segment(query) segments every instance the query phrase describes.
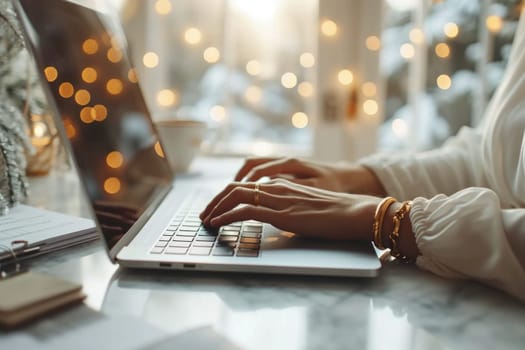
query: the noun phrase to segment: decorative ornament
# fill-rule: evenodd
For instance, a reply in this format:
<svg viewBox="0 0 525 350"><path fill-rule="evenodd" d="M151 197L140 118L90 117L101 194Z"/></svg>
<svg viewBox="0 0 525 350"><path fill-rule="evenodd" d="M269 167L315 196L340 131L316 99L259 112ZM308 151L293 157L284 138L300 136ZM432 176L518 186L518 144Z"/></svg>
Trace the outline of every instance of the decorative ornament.
<svg viewBox="0 0 525 350"><path fill-rule="evenodd" d="M40 111L44 105L41 98L36 93L34 98L29 96L31 91L39 92L40 88L34 74L30 71L33 67L28 52L24 49L23 40L18 24L15 13L9 0L0 0L0 214L5 214L9 208L23 201L27 196L28 187L26 175L26 155L34 152L27 134L28 126L27 117L30 111Z"/></svg>

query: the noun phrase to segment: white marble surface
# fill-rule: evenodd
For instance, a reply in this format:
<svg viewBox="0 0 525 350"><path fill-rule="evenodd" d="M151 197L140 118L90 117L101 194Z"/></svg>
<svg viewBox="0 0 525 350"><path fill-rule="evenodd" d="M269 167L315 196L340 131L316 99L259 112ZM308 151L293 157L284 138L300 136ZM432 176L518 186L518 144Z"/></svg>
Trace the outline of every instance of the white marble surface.
<svg viewBox="0 0 525 350"><path fill-rule="evenodd" d="M202 326L208 326L244 349L390 349L525 349L525 305L503 293L474 282L441 279L409 265L391 264L384 267L378 278L372 279L208 273L165 272L121 269L109 262L100 243L95 242L34 260L31 268L81 282L88 297L85 304L94 309L113 317L133 316L168 334L176 334ZM83 202L79 200L74 176L61 176L50 181L53 185L36 188L34 202L71 213L84 212ZM51 204L52 198L61 199L62 203ZM53 196L43 195L39 192L53 191ZM41 186L47 179L38 179ZM0 332L0 349L3 340ZM196 169L195 174L203 174Z"/></svg>

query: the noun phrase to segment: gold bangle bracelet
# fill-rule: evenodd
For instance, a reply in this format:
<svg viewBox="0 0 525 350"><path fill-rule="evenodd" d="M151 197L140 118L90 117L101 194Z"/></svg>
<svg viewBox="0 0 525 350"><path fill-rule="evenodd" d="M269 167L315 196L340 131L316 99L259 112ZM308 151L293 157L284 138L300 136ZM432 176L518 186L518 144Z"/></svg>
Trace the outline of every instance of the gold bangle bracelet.
<svg viewBox="0 0 525 350"><path fill-rule="evenodd" d="M401 225L401 223L405 216L409 213L411 208L412 202L408 201L405 201L400 208L394 215L392 219L394 228L392 232L390 233L389 238L391 245L391 250L390 254L394 257L403 261L407 261L408 259L406 256L401 254L398 249L399 243L399 232Z"/></svg>
<svg viewBox="0 0 525 350"><path fill-rule="evenodd" d="M377 248L384 250L385 248L382 242L382 229L384 217L388 209L391 205L397 201L394 197L386 197L377 205L374 217L373 230L373 241Z"/></svg>

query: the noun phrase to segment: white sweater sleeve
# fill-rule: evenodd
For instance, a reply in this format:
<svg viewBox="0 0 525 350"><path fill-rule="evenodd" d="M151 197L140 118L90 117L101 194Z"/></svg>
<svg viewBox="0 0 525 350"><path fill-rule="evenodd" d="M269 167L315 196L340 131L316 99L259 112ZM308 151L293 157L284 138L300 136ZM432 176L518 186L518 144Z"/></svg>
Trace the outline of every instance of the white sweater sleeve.
<svg viewBox="0 0 525 350"><path fill-rule="evenodd" d="M379 154L359 160L361 164L369 168L375 173L390 195L395 197L399 200L408 200L420 196L430 197L441 193L449 195L467 187L486 187L487 185L482 167L481 150L482 130L463 127L458 134L438 149L420 153L395 155L391 154Z"/></svg>
<svg viewBox="0 0 525 350"><path fill-rule="evenodd" d="M416 262L419 267L443 276L474 279L496 287L525 300L525 79L525 13L521 18L515 41L505 76L485 114L484 125L477 129L464 128L442 148L423 153L395 156L380 155L363 159L360 163L369 168L378 176L388 194L400 200L414 200L410 217L418 248L421 253Z"/></svg>
<svg viewBox="0 0 525 350"><path fill-rule="evenodd" d="M438 195L430 199L420 198L414 199L410 217L418 248L421 253L416 262L419 267L445 277L468 278L477 280L503 290L525 301L525 209L501 209L498 197L493 191L485 188L467 188L450 196Z"/></svg>

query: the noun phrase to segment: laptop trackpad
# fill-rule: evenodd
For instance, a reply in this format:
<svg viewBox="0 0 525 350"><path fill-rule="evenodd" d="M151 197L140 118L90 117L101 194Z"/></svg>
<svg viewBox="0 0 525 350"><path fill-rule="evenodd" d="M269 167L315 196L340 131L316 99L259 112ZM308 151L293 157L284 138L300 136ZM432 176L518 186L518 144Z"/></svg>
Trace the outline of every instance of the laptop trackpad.
<svg viewBox="0 0 525 350"><path fill-rule="evenodd" d="M376 254L370 242L342 241L303 238L298 235L269 227L265 234L261 244L261 258L265 260L274 260L287 265L309 265L313 267L332 268L332 267L345 268L351 267L359 269L364 268L378 268L379 262Z"/></svg>

